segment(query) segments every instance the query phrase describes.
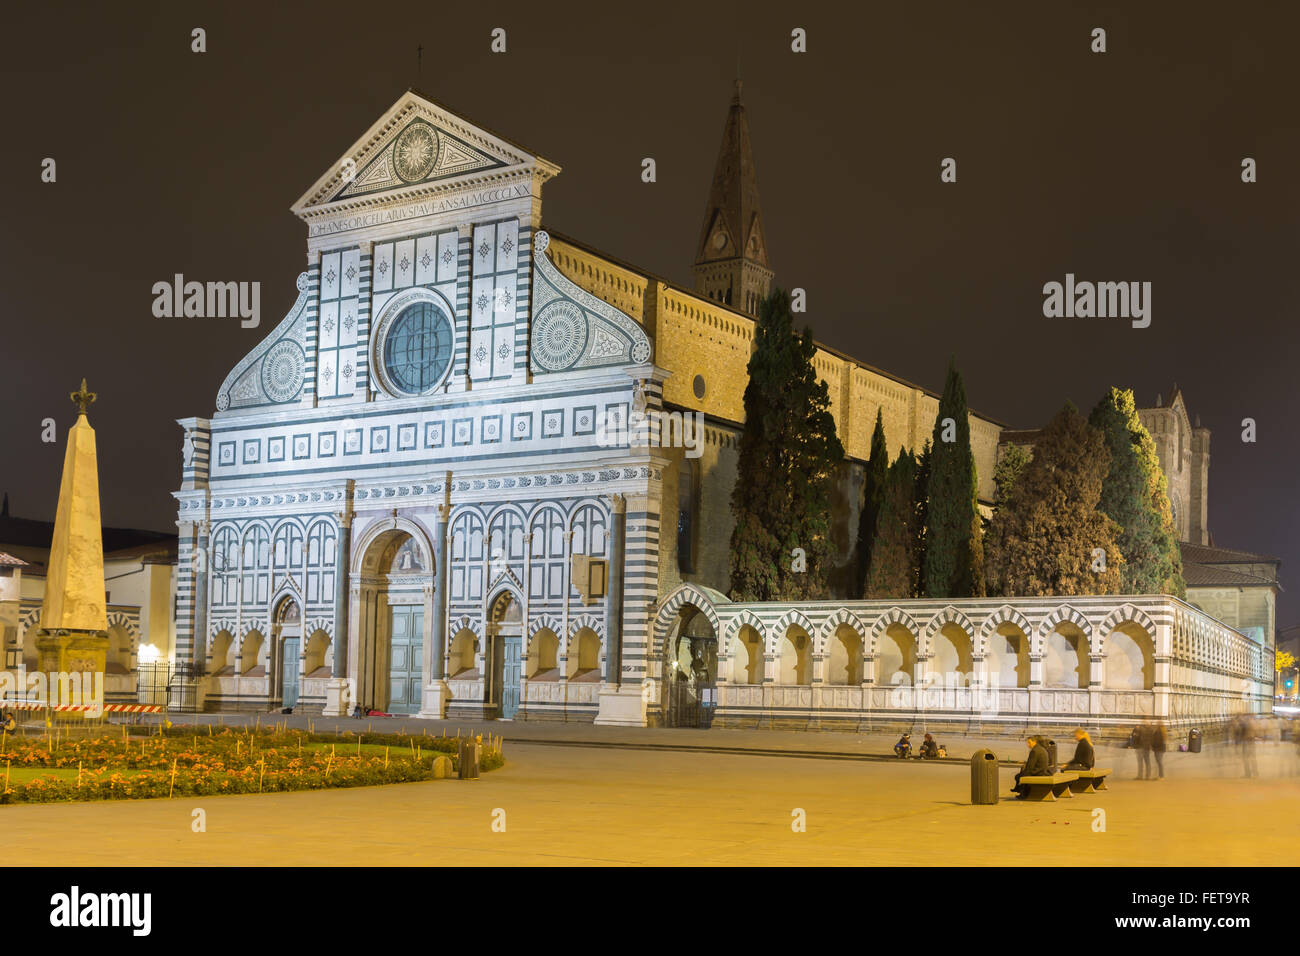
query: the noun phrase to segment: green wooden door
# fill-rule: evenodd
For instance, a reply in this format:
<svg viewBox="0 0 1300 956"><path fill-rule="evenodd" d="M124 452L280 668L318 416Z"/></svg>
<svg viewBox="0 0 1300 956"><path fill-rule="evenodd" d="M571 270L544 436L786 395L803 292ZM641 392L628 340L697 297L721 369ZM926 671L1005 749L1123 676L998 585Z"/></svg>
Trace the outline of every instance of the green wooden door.
<svg viewBox="0 0 1300 956"><path fill-rule="evenodd" d="M281 663L282 685L282 707L295 707L299 694L299 637L282 639L282 656Z"/></svg>
<svg viewBox="0 0 1300 956"><path fill-rule="evenodd" d="M522 638L518 635L510 635L497 638L503 643L501 717L507 719L513 718L520 706L520 695L522 664Z"/></svg>
<svg viewBox="0 0 1300 956"><path fill-rule="evenodd" d="M424 608L419 606L393 606L391 611L390 682L390 699L387 712L401 714L412 714L418 712L421 706L423 636L424 624Z"/></svg>

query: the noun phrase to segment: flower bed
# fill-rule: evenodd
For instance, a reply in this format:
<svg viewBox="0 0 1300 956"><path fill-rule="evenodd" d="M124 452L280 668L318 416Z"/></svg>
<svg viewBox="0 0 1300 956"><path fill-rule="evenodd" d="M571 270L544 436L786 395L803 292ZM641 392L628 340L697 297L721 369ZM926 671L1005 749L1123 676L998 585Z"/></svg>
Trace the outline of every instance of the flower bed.
<svg viewBox="0 0 1300 956"><path fill-rule="evenodd" d="M435 758L449 757L454 770L459 769L459 739L399 734L374 735L301 733L287 730L185 729L174 727L146 736L107 733L92 738L22 737L5 736L0 743L0 804L272 792L380 785L433 779ZM499 740L484 741L480 766L486 772L504 764ZM40 776L41 767L52 771Z"/></svg>

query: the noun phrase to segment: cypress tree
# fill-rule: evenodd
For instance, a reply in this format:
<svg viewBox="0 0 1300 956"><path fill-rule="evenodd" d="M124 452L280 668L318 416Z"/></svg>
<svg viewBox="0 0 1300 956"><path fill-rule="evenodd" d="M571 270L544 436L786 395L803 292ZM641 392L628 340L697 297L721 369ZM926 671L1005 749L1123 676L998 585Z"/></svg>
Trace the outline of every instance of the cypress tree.
<svg viewBox="0 0 1300 956"><path fill-rule="evenodd" d="M926 592L925 576L926 530L928 522L928 493L931 459L931 442L927 439L920 454L916 456L916 465L914 495L914 508L916 519L914 552L915 566L915 596L923 596Z"/></svg>
<svg viewBox="0 0 1300 956"><path fill-rule="evenodd" d="M1090 425L1068 402L1042 433L1009 501L994 514L989 531L989 581L1005 596L1030 596L1116 593L1119 589L1123 559L1116 542L1117 525L1097 507L1111 459L1101 433ZM1104 565L1096 557L1097 548L1103 549Z"/></svg>
<svg viewBox="0 0 1300 956"><path fill-rule="evenodd" d="M916 594L918 565L917 548L919 540L919 514L916 501L917 459L908 449L900 449L899 456L889 468L883 489L872 549L865 596L869 598L911 598Z"/></svg>
<svg viewBox="0 0 1300 956"><path fill-rule="evenodd" d="M926 597L962 597L983 595L984 586L982 524L979 510L976 465L971 449L968 412L963 384L951 359L933 431L930 470L927 487L927 507L926 540L923 571Z"/></svg>
<svg viewBox="0 0 1300 956"><path fill-rule="evenodd" d="M843 448L836 435L827 385L818 380L813 364L816 348L810 329L795 333L788 295L779 289L761 302L744 398L745 422L740 442L736 483L730 500L736 521L731 541L731 596L737 600L798 600L824 597L829 559L832 474L845 458ZM795 549L803 549L802 565L794 556Z"/></svg>
<svg viewBox="0 0 1300 956"><path fill-rule="evenodd" d="M1117 543L1123 558L1121 593L1139 594L1162 593L1183 597L1186 588L1181 573L1181 559L1167 489L1167 480L1161 469L1154 441L1138 418L1133 391L1111 388L1090 413L1089 422L1100 431L1111 455L1110 466L1104 481L1098 507L1119 525Z"/></svg>
<svg viewBox="0 0 1300 956"><path fill-rule="evenodd" d="M864 478L864 494L859 518L857 542L859 580L859 594L865 594L865 587L872 559L872 552L881 505L890 468L881 409L878 408L871 442L868 462Z"/></svg>

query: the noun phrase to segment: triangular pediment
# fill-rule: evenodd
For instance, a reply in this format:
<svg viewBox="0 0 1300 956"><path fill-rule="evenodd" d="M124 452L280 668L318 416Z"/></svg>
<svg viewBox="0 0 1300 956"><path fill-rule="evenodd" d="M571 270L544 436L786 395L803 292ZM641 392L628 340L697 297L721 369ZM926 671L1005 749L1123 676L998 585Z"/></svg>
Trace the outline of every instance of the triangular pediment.
<svg viewBox="0 0 1300 956"><path fill-rule="evenodd" d="M325 209L335 204L386 200L420 192L434 186L473 182L478 177L534 167L547 179L558 173L560 168L528 150L469 121L420 94L409 90L359 139L347 150L292 207L296 214Z"/></svg>
<svg viewBox="0 0 1300 956"><path fill-rule="evenodd" d="M710 224L705 232L703 243L697 255L697 261L708 261L733 258L738 255L738 247L721 209L715 209Z"/></svg>

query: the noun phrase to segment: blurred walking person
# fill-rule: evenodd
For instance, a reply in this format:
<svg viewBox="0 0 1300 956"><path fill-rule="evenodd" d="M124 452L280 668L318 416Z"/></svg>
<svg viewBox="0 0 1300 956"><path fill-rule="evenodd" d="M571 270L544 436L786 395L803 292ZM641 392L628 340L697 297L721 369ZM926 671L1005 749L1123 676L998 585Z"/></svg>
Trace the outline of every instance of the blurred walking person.
<svg viewBox="0 0 1300 956"><path fill-rule="evenodd" d="M1258 771L1255 750L1255 729L1253 719L1244 715L1241 719L1240 736L1240 745L1243 762L1244 777L1258 777Z"/></svg>
<svg viewBox="0 0 1300 956"><path fill-rule="evenodd" d="M1159 779L1163 779L1163 757L1167 748L1167 737L1163 721L1156 721L1149 729L1150 746L1154 757Z"/></svg>
<svg viewBox="0 0 1300 956"><path fill-rule="evenodd" d="M1151 746L1149 730L1145 725L1137 725L1130 736L1129 746L1136 751L1138 767L1137 780L1147 779L1150 773L1151 753Z"/></svg>

